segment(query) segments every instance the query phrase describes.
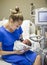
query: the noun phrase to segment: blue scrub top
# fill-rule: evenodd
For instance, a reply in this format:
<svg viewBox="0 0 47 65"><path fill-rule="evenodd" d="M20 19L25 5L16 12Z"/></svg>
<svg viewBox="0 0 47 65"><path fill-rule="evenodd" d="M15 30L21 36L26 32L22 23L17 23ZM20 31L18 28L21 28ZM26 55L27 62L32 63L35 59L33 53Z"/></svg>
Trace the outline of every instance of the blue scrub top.
<svg viewBox="0 0 47 65"><path fill-rule="evenodd" d="M13 32L10 32L9 31L5 29L5 27L2 26L2 27L0 27L0 42L2 42L2 50L4 50L4 51L13 51L13 46L14 46L14 43L16 40L19 40L19 38L22 33L23 32L21 26ZM9 54L9 55L4 55L2 56L3 60L5 60L6 62L12 63L16 65L17 62L17 65L30 65L30 63L31 63L31 65L33 64L36 58L37 54L31 51L27 51L27 52L25 52L24 54L18 55L18 54ZM30 58L31 62L29 60L28 58L26 58L26 56ZM21 62L21 61L23 61ZM28 60L27 60L28 59ZM20 62L19 61L20 61ZM19 63L19 64L18 64Z"/></svg>
<svg viewBox="0 0 47 65"><path fill-rule="evenodd" d="M14 42L17 40L19 40L19 38L22 33L23 32L21 27L20 27L13 32L10 32L7 30L2 26L1 28L0 26L0 42L2 42L2 50L8 51L12 51L13 50Z"/></svg>

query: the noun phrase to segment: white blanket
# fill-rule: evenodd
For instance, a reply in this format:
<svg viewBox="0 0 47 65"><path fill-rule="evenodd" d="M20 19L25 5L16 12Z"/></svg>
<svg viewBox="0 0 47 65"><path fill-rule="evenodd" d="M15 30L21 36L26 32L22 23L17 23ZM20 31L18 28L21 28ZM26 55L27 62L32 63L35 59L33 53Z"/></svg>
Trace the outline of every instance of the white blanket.
<svg viewBox="0 0 47 65"><path fill-rule="evenodd" d="M14 44L13 50L23 50L25 48L23 47L29 48L31 47L19 41L15 41Z"/></svg>

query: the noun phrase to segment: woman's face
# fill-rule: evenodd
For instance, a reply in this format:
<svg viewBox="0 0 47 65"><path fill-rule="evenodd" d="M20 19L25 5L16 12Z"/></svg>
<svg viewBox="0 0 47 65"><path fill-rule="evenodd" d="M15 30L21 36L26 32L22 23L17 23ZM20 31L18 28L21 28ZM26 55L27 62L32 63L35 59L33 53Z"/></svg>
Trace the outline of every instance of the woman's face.
<svg viewBox="0 0 47 65"><path fill-rule="evenodd" d="M11 23L10 26L13 30L17 29L21 26L22 22L21 20L17 21L14 22L14 21L9 22Z"/></svg>

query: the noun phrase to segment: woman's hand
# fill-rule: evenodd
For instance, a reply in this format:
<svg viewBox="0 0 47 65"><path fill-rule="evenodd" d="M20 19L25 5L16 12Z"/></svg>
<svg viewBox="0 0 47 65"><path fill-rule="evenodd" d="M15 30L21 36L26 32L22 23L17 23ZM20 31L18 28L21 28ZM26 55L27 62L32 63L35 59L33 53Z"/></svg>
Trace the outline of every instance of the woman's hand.
<svg viewBox="0 0 47 65"><path fill-rule="evenodd" d="M31 48L27 48L25 46L23 50L15 50L14 53L17 54L22 54L30 49Z"/></svg>
<svg viewBox="0 0 47 65"><path fill-rule="evenodd" d="M17 50L13 52L16 54L22 54L30 49L31 48L27 48L25 46L23 50Z"/></svg>
<svg viewBox="0 0 47 65"><path fill-rule="evenodd" d="M28 51L29 50L31 49L29 48L24 47L24 52Z"/></svg>

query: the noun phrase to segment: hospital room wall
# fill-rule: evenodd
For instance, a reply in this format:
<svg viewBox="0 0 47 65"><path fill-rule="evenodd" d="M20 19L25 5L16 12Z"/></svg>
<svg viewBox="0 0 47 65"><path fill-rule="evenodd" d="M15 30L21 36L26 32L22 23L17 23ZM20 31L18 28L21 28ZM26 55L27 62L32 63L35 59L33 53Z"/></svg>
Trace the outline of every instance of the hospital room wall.
<svg viewBox="0 0 47 65"><path fill-rule="evenodd" d="M30 11L31 13L30 9L31 10L30 2L31 4L33 2L34 3L36 8L45 7L47 7L47 2L46 4L47 0L0 0L0 19L3 19L4 17L7 18L8 18L8 17L10 13L9 9L12 9L10 8L14 9L16 6L16 5L20 7L20 8L23 13L24 18L27 19L31 19Z"/></svg>
<svg viewBox="0 0 47 65"><path fill-rule="evenodd" d="M1 0L0 1L0 17L1 15Z"/></svg>
<svg viewBox="0 0 47 65"><path fill-rule="evenodd" d="M45 0L46 4L46 8L47 6L47 0Z"/></svg>

